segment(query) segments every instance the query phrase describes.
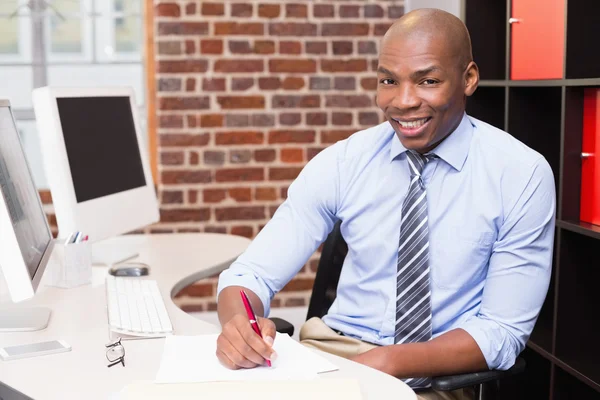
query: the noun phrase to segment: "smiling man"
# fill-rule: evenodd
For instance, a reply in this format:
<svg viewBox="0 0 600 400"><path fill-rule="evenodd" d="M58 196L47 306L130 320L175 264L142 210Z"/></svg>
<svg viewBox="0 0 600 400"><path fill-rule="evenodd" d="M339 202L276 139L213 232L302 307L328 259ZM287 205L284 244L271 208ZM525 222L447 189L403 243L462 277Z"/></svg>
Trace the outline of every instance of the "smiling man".
<svg viewBox="0 0 600 400"><path fill-rule="evenodd" d="M258 315L268 315L270 301L295 275L324 240L336 222L341 220L341 231L349 249L341 274L336 299L324 319L313 318L305 323L300 333L302 343L349 358L403 379L424 399L466 399L462 391L441 394L429 389L431 376L510 368L527 342L547 293L551 272L555 210L555 187L552 169L543 157L507 133L465 114L466 99L477 89L479 72L472 59L469 33L460 19L440 10L422 9L406 14L391 27L381 42L378 75L377 102L388 121L330 146L309 162L289 188L288 198L248 248L219 278L218 313L223 328L216 350L221 362L231 368L252 368L276 357L271 347L275 333L271 320L259 318L264 341L252 331L239 296L239 289L246 289Z"/></svg>

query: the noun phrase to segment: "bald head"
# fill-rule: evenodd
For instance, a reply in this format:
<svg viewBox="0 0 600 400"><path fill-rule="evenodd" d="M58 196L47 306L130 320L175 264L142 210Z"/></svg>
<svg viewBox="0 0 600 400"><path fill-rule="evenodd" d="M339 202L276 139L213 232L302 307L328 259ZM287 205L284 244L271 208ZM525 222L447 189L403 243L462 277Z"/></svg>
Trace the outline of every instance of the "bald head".
<svg viewBox="0 0 600 400"><path fill-rule="evenodd" d="M395 22L386 33L382 41L382 47L389 41L396 41L400 39L425 38L435 41L441 41L443 45L457 62L460 69L464 69L472 60L472 53L470 37L467 28L461 20L452 14L442 10L424 8L412 11L406 14Z"/></svg>

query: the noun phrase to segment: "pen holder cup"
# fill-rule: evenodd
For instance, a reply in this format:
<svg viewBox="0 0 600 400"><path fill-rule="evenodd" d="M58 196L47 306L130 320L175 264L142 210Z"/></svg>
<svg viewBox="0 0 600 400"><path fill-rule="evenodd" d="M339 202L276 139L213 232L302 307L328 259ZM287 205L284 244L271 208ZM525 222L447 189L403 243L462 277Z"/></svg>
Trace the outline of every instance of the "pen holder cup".
<svg viewBox="0 0 600 400"><path fill-rule="evenodd" d="M92 261L91 244L86 241L84 242L67 244L61 243L56 243L51 257L49 275L50 273L49 285L64 288L70 288L86 284L91 283L92 271Z"/></svg>

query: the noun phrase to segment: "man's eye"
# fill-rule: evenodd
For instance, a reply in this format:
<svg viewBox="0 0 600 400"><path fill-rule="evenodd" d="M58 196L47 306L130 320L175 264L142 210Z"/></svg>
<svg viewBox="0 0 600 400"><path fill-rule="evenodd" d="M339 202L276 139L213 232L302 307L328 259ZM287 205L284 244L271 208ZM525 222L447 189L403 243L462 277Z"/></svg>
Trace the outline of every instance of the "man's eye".
<svg viewBox="0 0 600 400"><path fill-rule="evenodd" d="M381 83L385 85L389 85L394 84L394 81L392 79L386 78L385 79L381 79L380 82Z"/></svg>
<svg viewBox="0 0 600 400"><path fill-rule="evenodd" d="M436 80L432 79L427 79L423 81L423 84L428 85L432 85L438 83Z"/></svg>

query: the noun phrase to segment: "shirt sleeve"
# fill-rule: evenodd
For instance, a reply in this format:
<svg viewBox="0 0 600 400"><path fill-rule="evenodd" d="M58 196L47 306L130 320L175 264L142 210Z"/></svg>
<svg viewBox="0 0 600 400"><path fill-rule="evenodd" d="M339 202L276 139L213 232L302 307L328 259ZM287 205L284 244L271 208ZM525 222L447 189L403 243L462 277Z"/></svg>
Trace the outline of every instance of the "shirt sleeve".
<svg viewBox="0 0 600 400"><path fill-rule="evenodd" d="M490 369L505 370L513 366L517 356L523 351L535 324L548 291L552 268L555 220L556 195L553 172L546 160L541 159L536 165L526 186L499 230L498 238L493 247L479 313L467 320L460 327L469 333L478 344Z"/></svg>
<svg viewBox="0 0 600 400"><path fill-rule="evenodd" d="M269 316L271 300L299 271L333 228L339 196L339 179L338 156L341 141L325 149L307 163L299 175L289 187L287 200L277 209L273 217L257 235L243 254L227 269L220 274L217 289L217 296L226 286L240 286L245 287L257 294L263 303L265 316Z"/></svg>

